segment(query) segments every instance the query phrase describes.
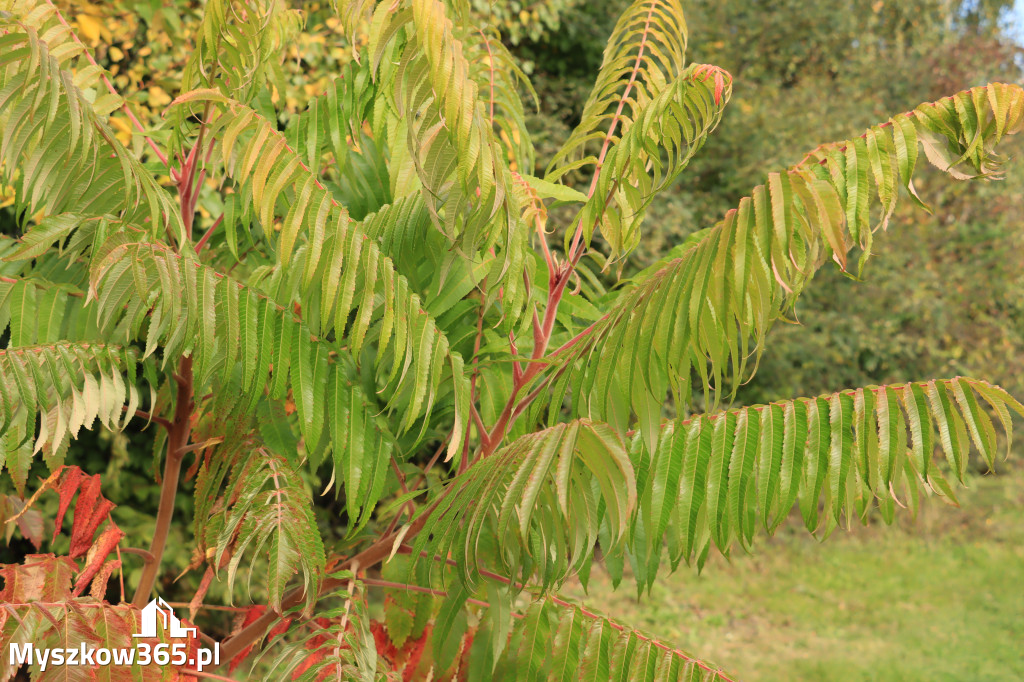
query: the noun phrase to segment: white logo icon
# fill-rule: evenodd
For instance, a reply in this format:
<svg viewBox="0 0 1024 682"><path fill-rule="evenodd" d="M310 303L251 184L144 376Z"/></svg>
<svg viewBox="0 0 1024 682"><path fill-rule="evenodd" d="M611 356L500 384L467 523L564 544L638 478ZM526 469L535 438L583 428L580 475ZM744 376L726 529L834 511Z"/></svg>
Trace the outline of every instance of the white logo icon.
<svg viewBox="0 0 1024 682"><path fill-rule="evenodd" d="M183 627L171 607L161 598L157 597L148 603L141 611L140 632L132 636L134 637L157 638L158 634L157 626L158 620L162 621L164 632L172 638L194 638L198 637L197 627Z"/></svg>

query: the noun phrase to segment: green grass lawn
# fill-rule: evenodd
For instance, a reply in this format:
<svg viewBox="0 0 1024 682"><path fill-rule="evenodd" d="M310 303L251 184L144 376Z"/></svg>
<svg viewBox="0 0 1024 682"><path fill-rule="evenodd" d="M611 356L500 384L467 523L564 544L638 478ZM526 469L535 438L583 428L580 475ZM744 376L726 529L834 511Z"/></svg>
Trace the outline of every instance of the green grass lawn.
<svg viewBox="0 0 1024 682"><path fill-rule="evenodd" d="M794 524L756 546L752 556L737 552L730 563L715 555L701 576L686 568L664 579L638 603L629 577L615 593L606 573L595 567L589 597L577 586L567 592L608 615L659 636L704 659L711 659L744 682L810 680L816 681L971 682L1024 680L1024 471L1019 462L1014 475L975 477L961 497L962 509L929 499L915 522L903 517L894 528L880 524L837 532L822 544Z"/></svg>

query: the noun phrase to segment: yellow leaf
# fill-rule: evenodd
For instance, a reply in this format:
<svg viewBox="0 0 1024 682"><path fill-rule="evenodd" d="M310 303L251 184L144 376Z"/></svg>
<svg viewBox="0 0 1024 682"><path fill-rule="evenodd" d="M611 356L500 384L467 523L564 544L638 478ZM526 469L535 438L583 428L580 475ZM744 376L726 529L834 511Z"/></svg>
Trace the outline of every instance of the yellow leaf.
<svg viewBox="0 0 1024 682"><path fill-rule="evenodd" d="M79 32L91 45L96 45L99 41L102 28L102 24L98 18L87 14L79 14L76 19L79 28Z"/></svg>
<svg viewBox="0 0 1024 682"><path fill-rule="evenodd" d="M119 62L124 58L124 54L122 50L117 47L111 47L108 52L110 59L115 62Z"/></svg>
<svg viewBox="0 0 1024 682"><path fill-rule="evenodd" d="M115 116L110 118L109 122L115 131L115 135L120 142L126 146L130 145L132 139L133 131L131 126L128 121L120 117Z"/></svg>
<svg viewBox="0 0 1024 682"><path fill-rule="evenodd" d="M172 98L159 86L154 86L148 89L149 95L149 106L156 108L160 108L170 103Z"/></svg>

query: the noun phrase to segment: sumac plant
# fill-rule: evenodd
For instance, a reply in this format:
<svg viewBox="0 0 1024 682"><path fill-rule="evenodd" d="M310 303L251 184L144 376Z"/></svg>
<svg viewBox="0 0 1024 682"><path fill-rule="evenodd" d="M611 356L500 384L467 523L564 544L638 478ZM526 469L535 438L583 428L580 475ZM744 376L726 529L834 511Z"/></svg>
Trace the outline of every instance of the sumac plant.
<svg viewBox="0 0 1024 682"><path fill-rule="evenodd" d="M0 184L13 194L14 235L0 239L0 444L7 529L43 543L41 525L71 517L70 551L33 554L3 568L0 678L15 674L6 653L11 642L131 644L141 608L176 578L167 565L169 529L181 529L196 586L190 616L210 647L210 605L245 611L220 643L222 670L102 668L106 677L258 674L273 679L531 679L729 680L720 669L557 594L567 580L587 581L596 557L617 583L627 577L642 592L680 564L703 566L711 552L745 551L797 511L811 533L894 514L926 495L951 496L966 472L971 444L991 466L1020 403L990 382L962 377L839 390L833 394L730 409L721 406L754 370L770 325L788 312L817 269L832 260L842 270L863 268L902 195L923 206L914 184L915 169L928 163L956 179L998 177L1001 161L994 147L1024 124L1024 93L1018 85L990 84L924 104L847 140L817 147L790 169L771 173L717 223L676 246L652 267L609 286L644 229L645 208L680 174L718 124L732 92L733 78L719 67L685 63L686 28L679 0L637 0L617 22L579 124L543 172L537 171L522 96L531 86L494 31L481 26L466 0L339 0L336 9L353 57L302 113L286 117L279 60L303 27L302 15L279 0L207 0L176 98L153 127L143 125L54 5L45 0L0 0ZM114 523L99 475L68 461L84 428L150 434L160 487L153 536L130 537ZM115 111L138 128L127 146L110 125Z"/></svg>

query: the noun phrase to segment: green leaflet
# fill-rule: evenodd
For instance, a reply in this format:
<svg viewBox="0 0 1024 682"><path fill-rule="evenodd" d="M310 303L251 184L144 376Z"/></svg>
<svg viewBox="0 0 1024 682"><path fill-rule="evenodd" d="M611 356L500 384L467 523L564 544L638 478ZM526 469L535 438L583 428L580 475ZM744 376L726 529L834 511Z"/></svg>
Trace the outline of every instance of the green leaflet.
<svg viewBox="0 0 1024 682"><path fill-rule="evenodd" d="M831 436L829 447L829 490L832 503L833 516L838 523L844 508L849 511L850 500L846 498L848 477L853 466L853 444L854 440L853 425L854 401L850 395L841 393L832 396L829 401L829 425Z"/></svg>
<svg viewBox="0 0 1024 682"><path fill-rule="evenodd" d="M729 469L730 486L729 491L729 508L730 526L734 528L738 537L745 546L749 543L753 537L756 500L754 489L755 461L759 450L760 430L760 415L744 411L738 419L737 423L734 447Z"/></svg>
<svg viewBox="0 0 1024 682"><path fill-rule="evenodd" d="M542 198L551 198L561 202L583 202L587 201L587 196L581 192L572 188L529 175L523 175L522 177L531 188Z"/></svg>
<svg viewBox="0 0 1024 682"><path fill-rule="evenodd" d="M736 413L726 413L714 422L711 444L711 459L709 465L707 480L708 521L715 544L723 552L727 552L731 539L732 523L727 508L727 500L730 483L729 472L731 459L735 454L733 446L737 419ZM747 419L746 412L743 412L745 424Z"/></svg>
<svg viewBox="0 0 1024 682"><path fill-rule="evenodd" d="M761 413L761 441L756 457L758 462L757 477L757 505L762 512L766 530L770 530L771 519L778 518L778 509L780 505L776 502L780 495L780 479L786 477L786 485L782 496L787 497L792 479L792 460L784 462L787 456L792 457L792 452L785 452L785 439L787 435L785 406L768 405ZM792 415L789 419L789 432L795 431Z"/></svg>

